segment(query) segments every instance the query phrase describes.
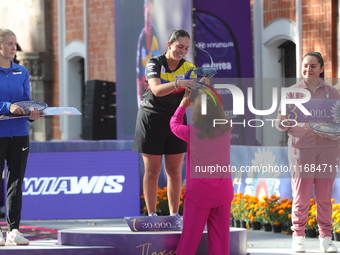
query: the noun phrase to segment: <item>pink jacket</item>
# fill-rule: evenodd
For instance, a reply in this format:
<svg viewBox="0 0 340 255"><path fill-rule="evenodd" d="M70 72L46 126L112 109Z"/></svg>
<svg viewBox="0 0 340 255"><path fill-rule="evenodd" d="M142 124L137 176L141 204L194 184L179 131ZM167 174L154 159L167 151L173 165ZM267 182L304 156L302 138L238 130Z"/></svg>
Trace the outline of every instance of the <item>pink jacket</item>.
<svg viewBox="0 0 340 255"><path fill-rule="evenodd" d="M278 130L283 131L288 131L288 135L289 137L288 142L288 146L291 146L295 148L300 148L323 147L336 147L340 145L340 140L332 140L328 138L324 138L318 135L310 128L309 123L300 123L296 126L291 128L282 126L280 122L276 122L276 126ZM332 86L326 83L320 78L320 83L313 93L311 90L311 98L319 98L340 99L340 94L338 90ZM300 83L291 86L291 88L303 88L308 89L303 79ZM296 94L292 93L288 96L291 98L294 98ZM280 110L279 113L280 116Z"/></svg>
<svg viewBox="0 0 340 255"><path fill-rule="evenodd" d="M211 174L207 173L197 173L198 169L202 170L211 167L211 169L222 169L224 166L224 170L230 169L230 146L231 132L229 131L214 139L207 138L201 139L196 136L198 130L192 125L183 125L184 122L183 117L185 113L185 108L179 106L170 121L170 128L175 135L188 143L188 147L186 161L186 188L184 196L192 201L197 205L204 208L211 208L221 206L231 202L233 195L233 189L231 176L231 172L229 171L217 173L215 172Z"/></svg>

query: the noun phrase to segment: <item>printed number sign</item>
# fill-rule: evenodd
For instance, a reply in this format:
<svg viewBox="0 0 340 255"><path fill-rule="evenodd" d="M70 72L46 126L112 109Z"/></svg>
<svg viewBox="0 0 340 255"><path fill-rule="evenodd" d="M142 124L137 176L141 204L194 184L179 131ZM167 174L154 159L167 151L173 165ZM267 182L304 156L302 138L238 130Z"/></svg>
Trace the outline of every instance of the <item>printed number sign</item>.
<svg viewBox="0 0 340 255"><path fill-rule="evenodd" d="M132 232L147 231L181 231L182 229L182 217L180 216L136 216L134 217L124 217L124 219L127 223Z"/></svg>
<svg viewBox="0 0 340 255"><path fill-rule="evenodd" d="M307 122L330 123L340 123L340 99L312 99L302 105L312 114L310 115L305 115L300 109L300 108L293 104L287 105L287 119L291 119L300 122Z"/></svg>

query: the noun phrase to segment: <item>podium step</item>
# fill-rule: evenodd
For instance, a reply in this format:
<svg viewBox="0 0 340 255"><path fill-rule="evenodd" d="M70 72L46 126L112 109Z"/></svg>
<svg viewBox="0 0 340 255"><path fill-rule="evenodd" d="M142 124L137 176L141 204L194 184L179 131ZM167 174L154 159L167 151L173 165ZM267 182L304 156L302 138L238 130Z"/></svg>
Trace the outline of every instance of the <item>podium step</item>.
<svg viewBox="0 0 340 255"><path fill-rule="evenodd" d="M174 254L181 235L181 231L163 231L141 232L133 232L127 227L113 227L107 228L100 227L96 228L90 227L92 228L83 228L60 230L58 232L58 244L62 246L66 245L71 246L107 246L115 247L116 251L116 255L136 255L145 254L148 250L148 254ZM231 255L247 255L247 230L239 228L231 228L230 235ZM204 232L198 250L197 255L204 255L208 254L208 239L207 232Z"/></svg>
<svg viewBox="0 0 340 255"><path fill-rule="evenodd" d="M41 240L37 241L31 241L29 245L25 246L0 246L0 254L3 255L62 255L73 255L77 254L96 255L105 255L107 254L116 255L116 250L114 247L96 246L90 246L92 247L84 246L64 246L58 245L57 240Z"/></svg>

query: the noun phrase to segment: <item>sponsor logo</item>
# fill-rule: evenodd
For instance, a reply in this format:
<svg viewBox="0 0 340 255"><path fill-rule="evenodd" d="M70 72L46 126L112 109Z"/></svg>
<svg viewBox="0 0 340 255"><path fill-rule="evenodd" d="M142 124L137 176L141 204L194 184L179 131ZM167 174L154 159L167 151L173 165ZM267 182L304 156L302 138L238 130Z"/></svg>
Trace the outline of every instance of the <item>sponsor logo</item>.
<svg viewBox="0 0 340 255"><path fill-rule="evenodd" d="M75 176L57 177L36 177L24 178L23 191L23 195L54 195L63 194L67 195L76 194L88 194L111 193L121 193L123 190L123 185L121 184L125 182L125 175L105 175L103 176L91 176L93 177L85 176L79 177Z"/></svg>
<svg viewBox="0 0 340 255"><path fill-rule="evenodd" d="M185 79L185 75L175 75L174 78L177 79Z"/></svg>

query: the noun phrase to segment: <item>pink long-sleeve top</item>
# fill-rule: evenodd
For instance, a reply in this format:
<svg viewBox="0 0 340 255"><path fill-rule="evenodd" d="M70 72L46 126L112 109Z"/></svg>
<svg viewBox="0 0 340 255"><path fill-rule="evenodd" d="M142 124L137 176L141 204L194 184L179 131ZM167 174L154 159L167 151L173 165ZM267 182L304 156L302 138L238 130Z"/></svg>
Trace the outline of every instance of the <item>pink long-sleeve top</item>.
<svg viewBox="0 0 340 255"><path fill-rule="evenodd" d="M332 140L329 138L325 138L320 136L310 128L309 123L299 123L294 127L290 127L292 128L282 126L279 122L276 122L276 128L281 131L285 131L288 130L288 146L291 146L295 148L301 148L324 147L336 147L340 145L340 140ZM317 88L313 91L309 90L304 80L302 80L298 83L290 87L293 88L304 88L310 91L311 95L311 98L319 98L340 99L340 94L338 90L332 86L324 82L324 80L320 79L320 83ZM290 93L287 97L291 98L295 98L299 97L299 93ZM280 110L279 113L280 116Z"/></svg>
<svg viewBox="0 0 340 255"><path fill-rule="evenodd" d="M204 208L211 208L221 206L231 202L233 195L233 189L230 168L230 148L231 132L227 131L222 135L218 136L214 139L208 138L201 139L197 137L198 130L192 125L183 125L184 121L185 107L178 107L170 122L170 128L175 135L188 143L188 147L186 161L186 189L184 195L185 199L189 199L194 202L197 206ZM218 171L219 168L219 173L216 172L212 173L202 172L208 169Z"/></svg>

